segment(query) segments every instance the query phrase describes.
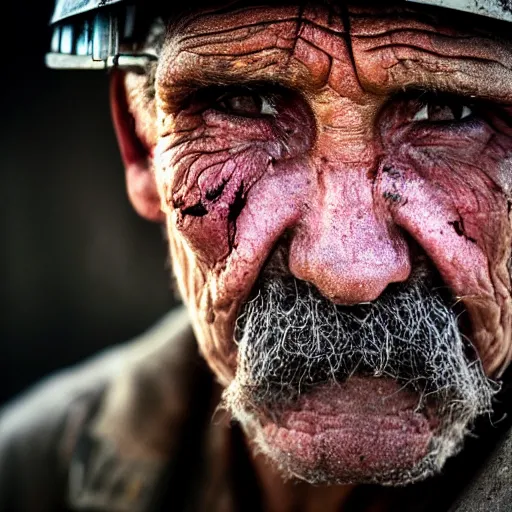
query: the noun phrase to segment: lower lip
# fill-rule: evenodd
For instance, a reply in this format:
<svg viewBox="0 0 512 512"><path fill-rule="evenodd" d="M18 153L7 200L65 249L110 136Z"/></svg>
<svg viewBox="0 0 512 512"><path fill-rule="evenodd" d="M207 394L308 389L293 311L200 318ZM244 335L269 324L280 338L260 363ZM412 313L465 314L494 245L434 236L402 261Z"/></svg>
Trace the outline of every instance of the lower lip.
<svg viewBox="0 0 512 512"><path fill-rule="evenodd" d="M348 483L356 481L376 481L381 476L411 469L427 455L433 434L432 427L424 413L415 410L418 402L418 395L402 389L394 380L354 377L342 384L321 387L306 395L280 415L277 423L267 422L263 430L270 451L279 454L280 462L298 474L321 473L331 479Z"/></svg>

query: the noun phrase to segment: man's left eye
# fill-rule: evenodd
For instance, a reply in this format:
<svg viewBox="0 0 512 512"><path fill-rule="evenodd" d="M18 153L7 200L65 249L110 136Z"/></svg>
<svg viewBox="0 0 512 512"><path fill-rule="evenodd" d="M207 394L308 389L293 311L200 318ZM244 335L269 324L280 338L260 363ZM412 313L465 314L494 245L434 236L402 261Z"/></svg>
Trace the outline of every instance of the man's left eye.
<svg viewBox="0 0 512 512"><path fill-rule="evenodd" d="M255 93L232 94L228 93L218 98L216 103L219 109L231 115L247 117L254 117L273 116L277 115L277 111L269 98L264 95Z"/></svg>
<svg viewBox="0 0 512 512"><path fill-rule="evenodd" d="M460 121L469 118L473 115L473 111L471 107L455 100L451 101L449 100L445 101L433 99L425 102L412 118L412 121L446 122Z"/></svg>

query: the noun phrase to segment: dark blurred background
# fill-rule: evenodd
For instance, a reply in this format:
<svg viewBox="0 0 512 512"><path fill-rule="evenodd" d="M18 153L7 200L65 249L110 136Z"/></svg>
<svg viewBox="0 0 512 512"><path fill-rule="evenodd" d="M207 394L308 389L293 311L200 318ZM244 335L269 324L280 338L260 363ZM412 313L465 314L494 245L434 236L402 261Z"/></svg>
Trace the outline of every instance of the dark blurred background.
<svg viewBox="0 0 512 512"><path fill-rule="evenodd" d="M24 1L2 3L0 94L0 185L2 193L2 306L0 372L0 403L4 402L47 374L80 361L107 346L127 340L142 332L173 306L166 249L160 226L141 220L132 210L125 192L123 172L111 123L108 100L108 75L104 72L51 71L44 68L44 55L49 46L50 34L48 24L53 7L53 0Z"/></svg>

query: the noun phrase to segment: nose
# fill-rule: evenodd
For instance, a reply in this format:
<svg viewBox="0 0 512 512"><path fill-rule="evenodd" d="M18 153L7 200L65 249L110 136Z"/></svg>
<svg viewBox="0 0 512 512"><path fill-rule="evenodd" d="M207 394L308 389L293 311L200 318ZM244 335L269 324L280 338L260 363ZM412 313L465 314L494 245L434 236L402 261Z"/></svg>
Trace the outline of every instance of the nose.
<svg viewBox="0 0 512 512"><path fill-rule="evenodd" d="M399 230L385 213L374 205L371 182L363 170L347 172L331 172L323 174L321 186L316 187L316 196L310 204L310 208L292 234L289 256L289 268L296 278L310 282L326 297L335 303L348 305L375 300L390 283L405 281L410 274L411 268L409 249L407 243Z"/></svg>

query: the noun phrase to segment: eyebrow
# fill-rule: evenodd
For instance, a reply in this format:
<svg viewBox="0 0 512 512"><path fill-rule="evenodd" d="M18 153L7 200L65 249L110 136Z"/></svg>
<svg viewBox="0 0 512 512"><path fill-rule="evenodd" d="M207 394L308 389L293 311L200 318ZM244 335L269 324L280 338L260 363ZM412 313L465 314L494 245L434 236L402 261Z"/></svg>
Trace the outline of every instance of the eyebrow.
<svg viewBox="0 0 512 512"><path fill-rule="evenodd" d="M182 107L190 97L196 93L209 89L213 90L229 87L251 90L254 91L271 88L277 90L284 90L288 89L299 90L304 93L311 87L306 84L306 80L303 80L304 85L300 85L297 81L288 80L283 73L269 73L267 77L256 78L248 76L246 72L237 74L215 70L206 70L203 68L198 73L191 76L186 74L179 76L174 80L170 81L162 95L167 106L166 110L172 111Z"/></svg>
<svg viewBox="0 0 512 512"><path fill-rule="evenodd" d="M245 69L238 72L233 70L229 71L202 66L195 69L193 73L181 70L165 89L164 98L171 108L180 106L193 94L202 90L229 87L238 87L250 89L277 88L297 90L306 95L315 90L306 74L301 77L295 75L293 79L281 69L268 69L256 78ZM367 83L363 87L367 92L379 95L392 95L414 91L429 93L449 94L501 102L508 104L512 102L512 70L507 68L507 76L510 72L510 79L504 78L500 80L479 80L468 75L462 78L455 73L445 73L442 80L438 79L434 73L414 76L413 72L403 78L384 85ZM212 61L218 58L211 56ZM503 85L505 81L509 86Z"/></svg>

